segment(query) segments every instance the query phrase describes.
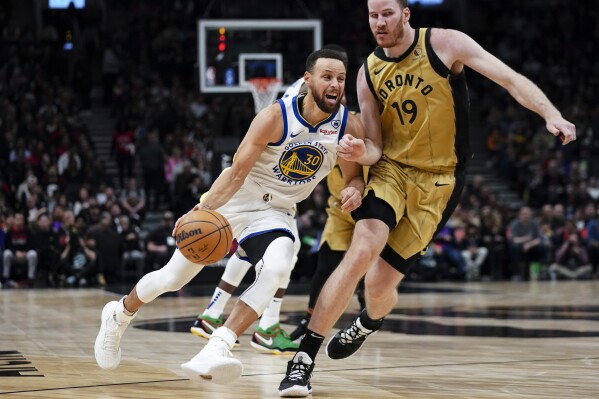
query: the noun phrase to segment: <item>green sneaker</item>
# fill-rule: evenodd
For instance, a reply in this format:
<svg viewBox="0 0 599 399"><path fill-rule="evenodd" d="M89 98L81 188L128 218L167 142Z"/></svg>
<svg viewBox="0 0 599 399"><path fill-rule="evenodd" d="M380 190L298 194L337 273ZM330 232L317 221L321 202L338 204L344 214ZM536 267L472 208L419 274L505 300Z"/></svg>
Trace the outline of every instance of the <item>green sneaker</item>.
<svg viewBox="0 0 599 399"><path fill-rule="evenodd" d="M212 333L218 328L224 324L222 314L217 318L213 318L207 315L201 314L197 318L193 325L190 329L191 333L200 337L207 339L209 339Z"/></svg>
<svg viewBox="0 0 599 399"><path fill-rule="evenodd" d="M265 330L259 327L256 330L253 335L250 343L252 347L260 351L268 353L277 354L295 353L299 346L300 345L292 341L287 333L280 327L280 323L276 323Z"/></svg>
<svg viewBox="0 0 599 399"><path fill-rule="evenodd" d="M207 315L201 314L197 318L193 325L190 329L191 333L202 338L209 339L213 332L218 328L223 325L223 317L222 313L218 318L213 318ZM239 340L236 340L234 346L235 348L240 346Z"/></svg>

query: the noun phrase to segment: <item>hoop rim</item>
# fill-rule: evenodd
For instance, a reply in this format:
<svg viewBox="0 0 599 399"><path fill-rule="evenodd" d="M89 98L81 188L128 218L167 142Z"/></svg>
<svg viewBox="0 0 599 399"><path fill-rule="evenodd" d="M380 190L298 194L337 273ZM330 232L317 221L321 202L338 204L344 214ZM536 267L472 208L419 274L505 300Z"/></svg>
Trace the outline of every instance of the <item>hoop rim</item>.
<svg viewBox="0 0 599 399"><path fill-rule="evenodd" d="M262 93L266 91L270 86L277 85L281 85L282 79L275 77L253 77L246 80L245 84L252 86L259 92Z"/></svg>

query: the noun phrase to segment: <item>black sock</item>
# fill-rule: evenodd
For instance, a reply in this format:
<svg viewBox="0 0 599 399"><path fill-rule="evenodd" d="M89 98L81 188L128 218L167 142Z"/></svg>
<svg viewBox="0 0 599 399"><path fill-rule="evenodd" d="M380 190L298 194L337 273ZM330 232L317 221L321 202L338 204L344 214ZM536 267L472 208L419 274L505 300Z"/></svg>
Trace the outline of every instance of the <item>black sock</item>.
<svg viewBox="0 0 599 399"><path fill-rule="evenodd" d="M381 326L383 322L384 318L374 320L369 317L365 308L360 314L359 317L361 324L366 328L370 330L378 330Z"/></svg>
<svg viewBox="0 0 599 399"><path fill-rule="evenodd" d="M318 334L307 328L306 333L299 346L298 352L302 351L308 354L310 358L314 361L319 349L322 344L324 340L324 336Z"/></svg>

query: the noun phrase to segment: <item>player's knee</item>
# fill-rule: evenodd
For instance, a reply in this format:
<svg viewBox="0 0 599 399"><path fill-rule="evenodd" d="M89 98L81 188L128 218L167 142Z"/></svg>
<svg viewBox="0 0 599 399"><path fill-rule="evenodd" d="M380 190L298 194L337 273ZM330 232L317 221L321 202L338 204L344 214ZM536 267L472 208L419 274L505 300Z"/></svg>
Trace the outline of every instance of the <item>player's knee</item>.
<svg viewBox="0 0 599 399"><path fill-rule="evenodd" d="M376 284L367 280L365 283L365 295L367 298L367 303L372 301L373 302L390 301L397 302L398 296L396 286L387 286L380 284Z"/></svg>
<svg viewBox="0 0 599 399"><path fill-rule="evenodd" d="M260 275L272 281L273 285L279 288L289 275L289 268L284 266L281 261L277 263L265 263L263 267Z"/></svg>
<svg viewBox="0 0 599 399"><path fill-rule="evenodd" d="M160 279L161 291L166 292L179 291L186 283L186 281L182 279L174 273L162 273Z"/></svg>
<svg viewBox="0 0 599 399"><path fill-rule="evenodd" d="M365 245L356 245L352 244L352 245L346 254L346 262L345 262L352 273L358 273L362 277L371 266L378 257L380 252L375 250L371 246Z"/></svg>

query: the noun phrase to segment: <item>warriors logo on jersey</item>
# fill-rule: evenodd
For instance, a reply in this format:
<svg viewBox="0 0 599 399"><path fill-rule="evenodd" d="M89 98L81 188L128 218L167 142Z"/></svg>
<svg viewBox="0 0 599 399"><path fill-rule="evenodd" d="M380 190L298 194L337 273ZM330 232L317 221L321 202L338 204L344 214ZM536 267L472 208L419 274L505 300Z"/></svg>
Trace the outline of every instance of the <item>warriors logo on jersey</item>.
<svg viewBox="0 0 599 399"><path fill-rule="evenodd" d="M298 146L291 146L292 148L284 152L279 162L279 169L282 175L289 179L289 183L294 182L299 182L311 179L320 168L322 164L324 154L320 149L310 145L300 145ZM328 150L323 148L324 152Z"/></svg>

